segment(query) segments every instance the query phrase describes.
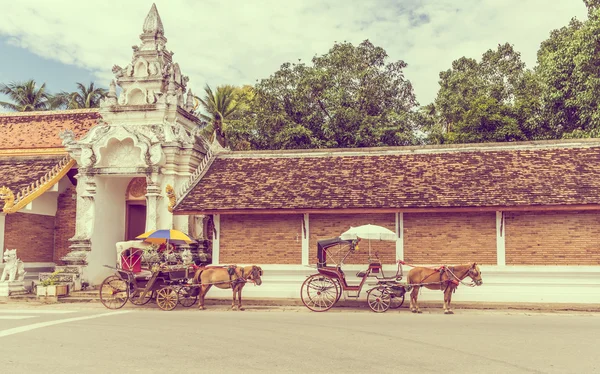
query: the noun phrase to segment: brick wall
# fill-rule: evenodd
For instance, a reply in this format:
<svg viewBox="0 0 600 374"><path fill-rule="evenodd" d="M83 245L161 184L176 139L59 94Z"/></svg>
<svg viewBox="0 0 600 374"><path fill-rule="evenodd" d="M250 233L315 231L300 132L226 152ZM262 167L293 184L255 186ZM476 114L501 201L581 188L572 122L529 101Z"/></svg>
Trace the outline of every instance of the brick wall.
<svg viewBox="0 0 600 374"><path fill-rule="evenodd" d="M231 263L262 264L301 264L302 252L302 239L301 235L302 215L220 215L220 263L226 264Z"/></svg>
<svg viewBox="0 0 600 374"><path fill-rule="evenodd" d="M574 211L570 212L505 212L505 226L506 265L600 265L600 213L587 211Z"/></svg>
<svg viewBox="0 0 600 374"><path fill-rule="evenodd" d="M17 255L23 262L52 262L54 253L54 216L19 213L14 213L6 215L5 224L5 236L4 249L17 249Z"/></svg>
<svg viewBox="0 0 600 374"><path fill-rule="evenodd" d="M484 213L420 213L404 214L404 256L406 262L417 264L457 264L475 262L483 264L497 264L496 245L496 216L494 211Z"/></svg>
<svg viewBox="0 0 600 374"><path fill-rule="evenodd" d="M391 213L387 214L349 214L345 215L321 214L309 214L309 229L310 233L309 250L309 264L317 264L317 240L332 238L340 235L352 226L358 226L366 224L372 224L385 227L395 232L395 214ZM371 241L371 252L373 256L377 252L382 263L387 264L393 264L396 260L396 246L395 242L385 241ZM369 244L367 240L363 240L359 245L359 250L348 257L345 264L367 264L369 256ZM339 264L340 257L346 254L348 250L344 250L334 257ZM329 259L327 264L333 264ZM333 249L329 252L333 255Z"/></svg>
<svg viewBox="0 0 600 374"><path fill-rule="evenodd" d="M65 192L59 195L57 203L57 211L55 219L55 233L54 244L55 248L54 255L54 261L58 264L62 264L61 258L68 254L70 242L67 240L75 236L76 212L76 187L71 185Z"/></svg>

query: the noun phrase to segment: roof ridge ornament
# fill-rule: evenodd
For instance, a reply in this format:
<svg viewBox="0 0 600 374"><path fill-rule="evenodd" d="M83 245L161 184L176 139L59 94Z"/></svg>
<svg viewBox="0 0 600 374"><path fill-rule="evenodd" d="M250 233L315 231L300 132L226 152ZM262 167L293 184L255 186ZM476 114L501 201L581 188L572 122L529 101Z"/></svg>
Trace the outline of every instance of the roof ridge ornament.
<svg viewBox="0 0 600 374"><path fill-rule="evenodd" d="M144 22L143 27L143 33L146 34L154 34L152 35L163 34L164 36L164 28L159 14L155 3L153 3L151 8Z"/></svg>

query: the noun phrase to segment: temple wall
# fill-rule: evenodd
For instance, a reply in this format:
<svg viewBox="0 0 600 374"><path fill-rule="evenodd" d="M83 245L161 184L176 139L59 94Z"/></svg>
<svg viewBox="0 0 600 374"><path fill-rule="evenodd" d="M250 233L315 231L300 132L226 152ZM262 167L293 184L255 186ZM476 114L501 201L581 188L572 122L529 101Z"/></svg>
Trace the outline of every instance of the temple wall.
<svg viewBox="0 0 600 374"><path fill-rule="evenodd" d="M404 260L409 263L420 264L458 264L472 262L483 264L497 264L496 223L496 212L487 212L485 213L418 213L404 214Z"/></svg>
<svg viewBox="0 0 600 374"><path fill-rule="evenodd" d="M359 226L365 224L372 224L382 226L395 232L395 214L391 213L385 214L309 214L310 239L309 244L309 264L317 264L317 240L333 238L348 230L353 226ZM380 260L385 264L393 264L396 260L396 246L395 242L383 241L371 241L371 256L374 257L377 251ZM345 262L347 264L364 264L368 263L369 257L369 240L363 240L359 245L358 251L350 255ZM341 251L340 255L345 255L347 251Z"/></svg>
<svg viewBox="0 0 600 374"><path fill-rule="evenodd" d="M600 265L600 213L592 211L574 211L570 212L505 212L506 232L506 265Z"/></svg>
<svg viewBox="0 0 600 374"><path fill-rule="evenodd" d="M17 255L23 262L52 262L54 258L54 231L55 221L54 216L20 213L14 213L6 216L5 220L4 249L17 249Z"/></svg>
<svg viewBox="0 0 600 374"><path fill-rule="evenodd" d="M220 224L220 263L265 264L301 264L302 240L301 234L302 226L302 215L221 215Z"/></svg>
<svg viewBox="0 0 600 374"><path fill-rule="evenodd" d="M60 259L68 254L70 244L69 239L73 237L75 233L76 215L76 187L72 185L58 196L57 205L57 209L55 218L54 257L54 262L58 264L62 263Z"/></svg>

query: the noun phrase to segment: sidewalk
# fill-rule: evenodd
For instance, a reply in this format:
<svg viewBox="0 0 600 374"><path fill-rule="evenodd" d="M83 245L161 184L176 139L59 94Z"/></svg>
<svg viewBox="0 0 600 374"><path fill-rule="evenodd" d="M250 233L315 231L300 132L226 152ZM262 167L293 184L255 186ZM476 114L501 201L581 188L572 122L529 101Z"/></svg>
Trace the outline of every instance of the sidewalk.
<svg viewBox="0 0 600 374"><path fill-rule="evenodd" d="M504 303L482 302L453 302L451 307L455 310L465 309L478 310L515 310L549 312L600 312L600 303L594 304L543 303ZM34 303L47 304L94 303L101 304L97 291L79 291L66 297L39 299L33 295L24 295L20 297L0 298L0 304L11 304ZM264 308L298 307L305 308L300 298L261 298L243 297L243 306L252 306ZM340 300L333 309L354 310L370 309L365 300ZM232 304L231 298L219 298L212 297L205 300L205 306L219 306L226 307ZM419 301L420 309L442 309L443 301ZM407 298L400 309L408 309L409 302ZM157 307L152 301L149 306ZM197 303L190 308L198 308Z"/></svg>

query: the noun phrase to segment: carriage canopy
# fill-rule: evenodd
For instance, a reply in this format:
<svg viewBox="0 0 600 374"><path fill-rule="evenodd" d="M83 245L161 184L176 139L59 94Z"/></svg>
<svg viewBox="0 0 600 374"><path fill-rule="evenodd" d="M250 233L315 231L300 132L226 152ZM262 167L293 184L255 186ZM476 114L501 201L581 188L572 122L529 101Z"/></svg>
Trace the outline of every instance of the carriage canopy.
<svg viewBox="0 0 600 374"><path fill-rule="evenodd" d="M343 240L339 237L329 239L325 239L317 241L317 255L318 259L317 268L326 267L326 249L333 246L340 244L341 245L351 245L353 240Z"/></svg>

